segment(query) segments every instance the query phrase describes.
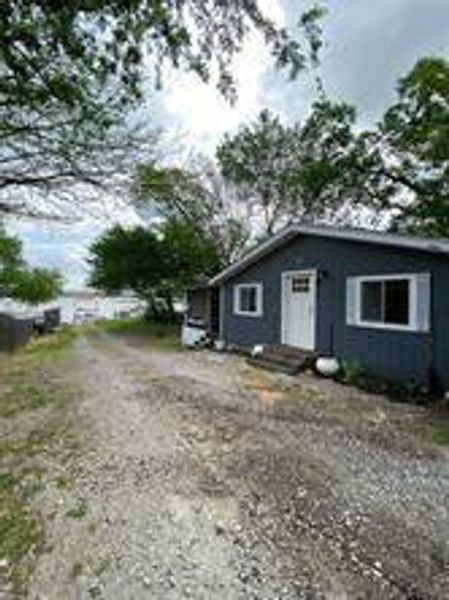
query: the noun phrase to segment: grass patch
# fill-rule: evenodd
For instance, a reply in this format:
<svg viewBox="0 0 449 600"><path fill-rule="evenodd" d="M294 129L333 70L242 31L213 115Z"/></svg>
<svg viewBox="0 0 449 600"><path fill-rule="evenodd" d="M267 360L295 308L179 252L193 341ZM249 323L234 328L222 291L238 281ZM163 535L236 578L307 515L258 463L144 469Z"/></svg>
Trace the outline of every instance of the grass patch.
<svg viewBox="0 0 449 600"><path fill-rule="evenodd" d="M8 465L13 469L17 465L35 457L44 456L47 454L54 454L66 443L65 434L70 432L71 426L70 419L59 416L54 416L41 424L35 427L24 436L6 436L0 442L0 458L3 464ZM68 438L70 443L71 439L69 434Z"/></svg>
<svg viewBox="0 0 449 600"><path fill-rule="evenodd" d="M44 528L40 518L31 510L31 502L37 493L42 490L44 470L40 468L24 466L31 464L39 464L39 458L49 451L54 452L51 446L61 442L61 433L58 429L58 422L53 420L33 430L21 439L7 439L0 442L0 461L8 467L0 476L0 557L6 559L10 565L13 588L17 595L24 594L29 576L33 570L34 557L44 548Z"/></svg>
<svg viewBox="0 0 449 600"><path fill-rule="evenodd" d="M2 395L0 403L0 417L10 418L21 412L29 410L37 410L47 405L50 400L50 395L45 393L45 390L33 384L27 382L23 382L19 380L8 390Z"/></svg>
<svg viewBox="0 0 449 600"><path fill-rule="evenodd" d="M13 367L2 375L2 385L0 389L0 418L11 418L29 412L34 412L49 406L54 409L59 409L71 402L73 398L73 391L67 387L66 383L53 373L51 375L46 369L42 356L31 357L23 355L14 359ZM55 365L53 359L51 364Z"/></svg>
<svg viewBox="0 0 449 600"><path fill-rule="evenodd" d="M23 351L25 354L46 354L61 350L69 347L80 334L83 328L69 325L64 325L58 330L50 334L38 336L33 338Z"/></svg>
<svg viewBox="0 0 449 600"><path fill-rule="evenodd" d="M64 475L58 475L55 480L56 487L59 489L67 489L71 487L73 483L73 479L71 477Z"/></svg>
<svg viewBox="0 0 449 600"><path fill-rule="evenodd" d="M85 569L84 563L80 561L76 561L73 565L71 570L70 575L72 579L76 579L82 575L84 573Z"/></svg>
<svg viewBox="0 0 449 600"><path fill-rule="evenodd" d="M14 426L7 425L7 433L0 440L0 558L8 562L8 578L12 584L14 597L25 597L29 578L34 566L36 557L45 547L44 524L40 515L33 508L34 499L52 475L45 472L46 456L51 456L52 460L61 460L68 452L73 453L70 445L76 440L70 408L75 397L74 390L61 380L54 360L44 360L40 353L33 357L24 352L3 366L0 393L0 422L12 421Z"/></svg>
<svg viewBox="0 0 449 600"><path fill-rule="evenodd" d="M31 515L29 508L29 501L40 487L41 483L42 471L38 469L24 469L14 476L9 473L2 473L0 477L1 484L0 495L0 557L6 559L9 566L14 593L18 596L25 593L27 580L32 568L32 557L44 548L44 533L42 523Z"/></svg>
<svg viewBox="0 0 449 600"><path fill-rule="evenodd" d="M85 500L84 499L80 499L75 507L67 511L66 515L72 518L77 519L82 519L86 516L87 512L87 504Z"/></svg>
<svg viewBox="0 0 449 600"><path fill-rule="evenodd" d="M449 424L439 425L433 426L432 431L432 440L437 444L445 446L449 446Z"/></svg>
<svg viewBox="0 0 449 600"><path fill-rule="evenodd" d="M154 323L138 319L115 319L111 320L102 320L97 323L100 329L108 333L119 334L125 334L135 336L143 339L147 339L159 345L179 346L180 330L179 325Z"/></svg>
<svg viewBox="0 0 449 600"><path fill-rule="evenodd" d="M93 569L93 572L96 577L100 577L103 574L110 568L112 564L112 560L110 556L109 555L100 559L95 565Z"/></svg>
<svg viewBox="0 0 449 600"><path fill-rule="evenodd" d="M3 493L13 490L14 487L16 483L16 478L10 473L0 473L0 494Z"/></svg>

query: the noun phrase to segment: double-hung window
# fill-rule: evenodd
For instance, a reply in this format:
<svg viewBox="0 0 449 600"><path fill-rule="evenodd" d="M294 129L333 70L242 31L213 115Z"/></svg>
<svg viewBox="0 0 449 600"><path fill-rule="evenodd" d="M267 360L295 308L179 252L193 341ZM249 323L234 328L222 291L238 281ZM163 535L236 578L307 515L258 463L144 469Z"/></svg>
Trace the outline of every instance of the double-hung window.
<svg viewBox="0 0 449 600"><path fill-rule="evenodd" d="M257 317L262 315L262 284L258 283L251 283L247 284L239 284L234 287L234 314L244 316L252 316Z"/></svg>
<svg viewBox="0 0 449 600"><path fill-rule="evenodd" d="M347 283L347 323L351 325L413 331L428 331L430 326L430 274L425 273L421 274L361 276L348 278Z"/></svg>

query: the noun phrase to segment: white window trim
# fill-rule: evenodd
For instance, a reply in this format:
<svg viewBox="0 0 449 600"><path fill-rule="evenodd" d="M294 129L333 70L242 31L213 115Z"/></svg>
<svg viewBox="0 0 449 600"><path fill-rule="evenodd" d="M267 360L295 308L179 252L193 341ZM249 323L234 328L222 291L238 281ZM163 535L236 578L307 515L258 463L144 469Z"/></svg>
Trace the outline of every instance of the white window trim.
<svg viewBox="0 0 449 600"><path fill-rule="evenodd" d="M415 332L419 330L419 325L417 321L418 285L418 274L394 274L378 275L360 276L354 277L356 284L355 326L378 329ZM409 302L409 313L408 317L409 322L407 325L403 324L385 323L374 321L366 321L361 318L362 310L362 284L366 282L379 281L394 281L396 280L408 280L410 293Z"/></svg>
<svg viewBox="0 0 449 600"><path fill-rule="evenodd" d="M248 282L246 283L238 284L234 286L234 314L238 316L253 317L257 318L263 316L263 284L261 283ZM256 299L257 309L255 312L247 311L240 310L239 306L240 290L243 288L256 288Z"/></svg>

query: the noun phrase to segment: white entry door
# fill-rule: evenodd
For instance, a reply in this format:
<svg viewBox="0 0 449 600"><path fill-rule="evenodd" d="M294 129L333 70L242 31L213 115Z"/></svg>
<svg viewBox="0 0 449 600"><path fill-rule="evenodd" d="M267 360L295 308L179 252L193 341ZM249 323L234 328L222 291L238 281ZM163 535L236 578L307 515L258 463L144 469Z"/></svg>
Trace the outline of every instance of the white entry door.
<svg viewBox="0 0 449 600"><path fill-rule="evenodd" d="M300 271L294 272L284 273L282 279L282 343L287 345L301 348L307 350L315 350L315 342L316 304L316 273L312 271Z"/></svg>

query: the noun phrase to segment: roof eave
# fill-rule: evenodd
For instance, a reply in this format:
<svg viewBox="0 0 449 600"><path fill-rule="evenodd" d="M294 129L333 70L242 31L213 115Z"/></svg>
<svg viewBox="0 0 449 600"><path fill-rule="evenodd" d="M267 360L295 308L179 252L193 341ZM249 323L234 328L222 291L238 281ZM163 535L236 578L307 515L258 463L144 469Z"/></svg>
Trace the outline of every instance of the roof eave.
<svg viewBox="0 0 449 600"><path fill-rule="evenodd" d="M394 234L382 233L359 230L349 231L335 229L309 225L292 224L279 232L265 242L258 246L245 257L225 269L209 280L209 286L217 286L250 266L293 237L300 234L365 243L388 246L442 255L449 255L449 243L444 240L438 241L430 239L418 238L394 237Z"/></svg>
<svg viewBox="0 0 449 600"><path fill-rule="evenodd" d="M251 251L241 259L228 267L209 280L209 285L212 286L220 285L224 281L243 270L282 244L288 239L298 234L298 225L289 225Z"/></svg>

